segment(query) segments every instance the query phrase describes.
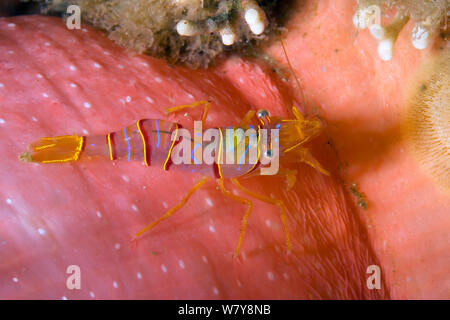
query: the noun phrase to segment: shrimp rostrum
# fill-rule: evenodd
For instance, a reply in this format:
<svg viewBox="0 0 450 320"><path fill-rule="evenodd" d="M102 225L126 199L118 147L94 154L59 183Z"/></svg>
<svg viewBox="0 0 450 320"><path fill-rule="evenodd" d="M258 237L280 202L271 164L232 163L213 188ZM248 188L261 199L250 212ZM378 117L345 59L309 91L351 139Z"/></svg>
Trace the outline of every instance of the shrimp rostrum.
<svg viewBox="0 0 450 320"><path fill-rule="evenodd" d="M61 163L105 158L121 161L141 161L147 166L156 166L166 171L170 169L189 169L185 171L200 173L202 177L184 196L178 204L169 209L166 213L136 234L136 239L173 214L184 205L195 192L205 184L208 179L213 178L224 195L247 206L242 222L239 239L234 254L238 255L253 205L251 200L235 194L226 189L224 181L229 179L243 194L278 207L288 250L292 247L286 219L287 209L282 200L254 192L241 185L238 178L256 175L286 175L290 188L295 182L295 171L286 169L287 164L302 162L311 166L324 174L329 174L311 154L304 144L321 133L323 126L318 118L305 119L296 107L292 108L293 119L284 119L277 117L271 117L267 111L249 111L237 126L203 129L210 105L210 101L198 101L193 104L178 106L167 109L168 114L191 108L204 107L202 121L194 121L194 128L183 128L179 123L156 119L144 119L122 129L105 135L84 136L72 135L42 138L30 145L29 150L19 156L20 160L27 162L52 163Z"/></svg>

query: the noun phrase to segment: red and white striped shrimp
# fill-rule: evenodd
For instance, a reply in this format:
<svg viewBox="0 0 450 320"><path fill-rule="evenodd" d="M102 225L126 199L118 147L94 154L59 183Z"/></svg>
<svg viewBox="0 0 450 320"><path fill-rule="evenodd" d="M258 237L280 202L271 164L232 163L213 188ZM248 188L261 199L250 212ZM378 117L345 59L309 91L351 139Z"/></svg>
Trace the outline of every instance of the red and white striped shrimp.
<svg viewBox="0 0 450 320"><path fill-rule="evenodd" d="M224 179L229 179L244 193L252 197L279 207L288 250L292 247L286 220L286 208L282 200L277 199L252 192L241 185L237 178L250 175L260 174L267 166L261 159L274 157L273 150L277 149L277 153L280 169L276 174L286 174L291 187L295 182L295 172L284 169L285 164L303 162L308 164L324 174L329 174L310 153L304 144L322 132L322 122L317 118L305 119L294 106L292 110L295 119L283 119L276 117L270 117L266 110L249 111L237 127L215 128L220 135L214 146L215 161L211 164L200 161L201 159L193 156L196 150L196 132L190 135L191 130L186 130L177 123L158 119L142 119L120 130L103 135L87 136L74 135L42 138L29 146L29 151L19 155L20 160L27 162L52 163L59 163L107 158L111 160L128 161L141 161L147 166L157 166L164 170L179 168L201 173L204 177L188 192L178 204L170 209L160 218L137 233L137 238L160 222L169 217L186 203L193 193L197 190L210 178L216 179L218 186L225 195L248 206L242 222L239 240L234 255L238 255L252 207L252 201L236 195L227 190L224 185ZM233 147L237 152L239 143L244 151L236 154L236 159L248 157L245 153L252 146L258 150L256 161L251 162L239 161L232 163L221 161L228 147ZM190 156L193 162L174 164L172 160L175 147L184 140L188 142ZM199 101L192 104L166 109L170 113L199 106L205 106L201 124L204 124L210 105L209 101ZM276 141L270 141L263 146L261 140L262 130L266 130L268 136L272 137L272 132L276 132ZM251 128L256 128L245 136L241 133ZM229 140L226 133L233 132L233 137ZM209 146L204 142L200 142L204 148ZM252 126L252 120L260 124Z"/></svg>

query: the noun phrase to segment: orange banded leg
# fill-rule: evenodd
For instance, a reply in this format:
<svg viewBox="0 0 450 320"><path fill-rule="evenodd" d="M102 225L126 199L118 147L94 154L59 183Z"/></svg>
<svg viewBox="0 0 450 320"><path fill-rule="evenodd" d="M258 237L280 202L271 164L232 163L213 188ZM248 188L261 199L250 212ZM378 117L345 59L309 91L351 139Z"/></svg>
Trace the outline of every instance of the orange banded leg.
<svg viewBox="0 0 450 320"><path fill-rule="evenodd" d="M249 190L240 184L240 182L235 178L231 179L233 184L246 194L259 200L270 204L278 206L280 210L280 219L281 219L285 234L286 244L289 251L291 251L292 247L289 231L287 226L286 209L283 201L278 199L273 198L253 192L253 191Z"/></svg>
<svg viewBox="0 0 450 320"><path fill-rule="evenodd" d="M203 114L201 119L203 127L206 121L207 115L209 111L211 103L208 101L196 101L196 102L186 105L182 105L169 108L166 109L166 112L169 113L179 112L179 111L190 108L195 108L199 106L204 106L204 109Z"/></svg>
<svg viewBox="0 0 450 320"><path fill-rule="evenodd" d="M252 119L255 115L256 112L253 110L249 110L244 117L240 122L238 126L239 127L246 127L250 124Z"/></svg>
<svg viewBox="0 0 450 320"><path fill-rule="evenodd" d="M297 177L297 170L293 170L285 168L283 168L278 171L277 175L284 176L285 176L286 186L287 184L287 190L289 190L295 185Z"/></svg>
<svg viewBox="0 0 450 320"><path fill-rule="evenodd" d="M225 188L223 179L216 179L217 183L220 189L223 193L226 196L236 201L247 205L248 206L246 211L243 217L240 232L240 234L237 246L235 250L234 256L237 257L243 240L246 228L253 205L252 205L251 201L248 200L239 196L235 195Z"/></svg>
<svg viewBox="0 0 450 320"><path fill-rule="evenodd" d="M178 210L184 206L189 199L198 189L204 185L208 178L204 177L195 184L194 187L189 190L178 204L171 208L161 217L137 233L135 234L136 238L140 236L158 224L162 221L168 218Z"/></svg>
<svg viewBox="0 0 450 320"><path fill-rule="evenodd" d="M301 147L296 149L293 153L299 160L300 161L305 163L309 165L317 170L323 174L328 176L331 174L325 169L324 169L317 159L315 159L308 149L303 147Z"/></svg>

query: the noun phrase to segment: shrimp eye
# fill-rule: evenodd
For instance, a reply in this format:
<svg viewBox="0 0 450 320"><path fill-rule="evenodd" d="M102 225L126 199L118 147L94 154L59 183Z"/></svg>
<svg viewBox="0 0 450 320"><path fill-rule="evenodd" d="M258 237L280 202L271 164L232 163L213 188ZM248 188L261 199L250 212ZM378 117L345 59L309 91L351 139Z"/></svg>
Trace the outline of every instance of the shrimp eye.
<svg viewBox="0 0 450 320"><path fill-rule="evenodd" d="M263 109L259 110L257 113L257 117L260 119L262 119L269 116L269 112L267 110Z"/></svg>
<svg viewBox="0 0 450 320"><path fill-rule="evenodd" d="M273 151L270 149L265 152L265 156L268 158L271 158L273 155Z"/></svg>

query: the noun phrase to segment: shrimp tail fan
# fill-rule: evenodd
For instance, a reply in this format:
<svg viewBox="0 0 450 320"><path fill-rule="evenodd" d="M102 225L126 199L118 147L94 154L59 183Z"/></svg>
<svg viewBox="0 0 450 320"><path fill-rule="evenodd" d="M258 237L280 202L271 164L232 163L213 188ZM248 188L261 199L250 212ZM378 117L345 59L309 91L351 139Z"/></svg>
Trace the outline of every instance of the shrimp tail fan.
<svg viewBox="0 0 450 320"><path fill-rule="evenodd" d="M75 135L66 135L68 136L46 137L42 138L28 146L28 151L19 155L19 160L26 162L51 163L62 163L66 162L77 161L83 149L85 138Z"/></svg>

